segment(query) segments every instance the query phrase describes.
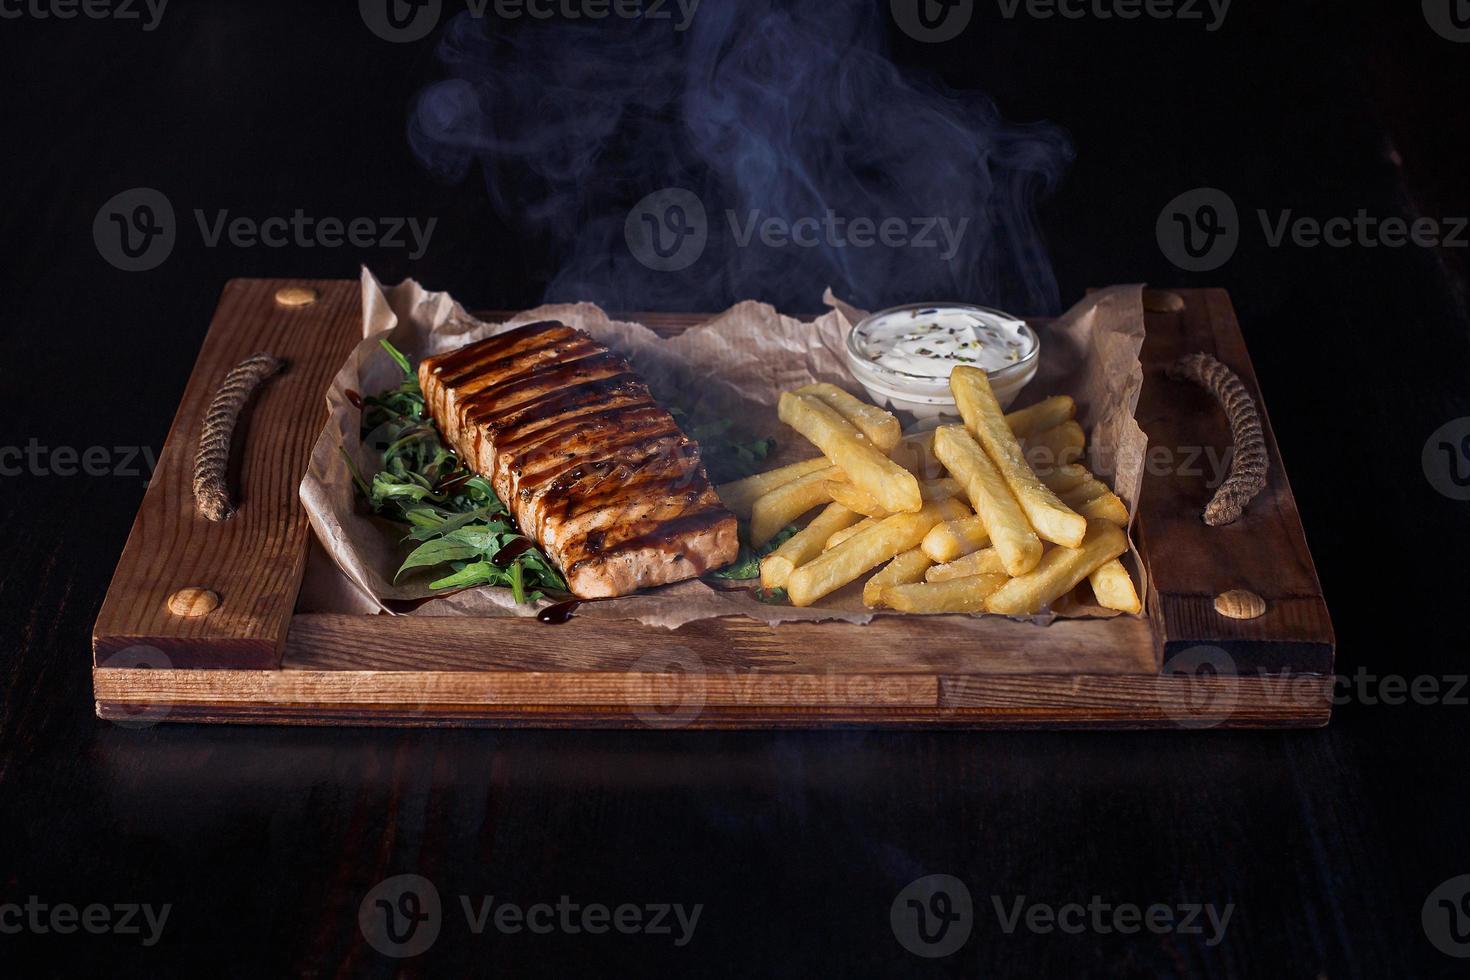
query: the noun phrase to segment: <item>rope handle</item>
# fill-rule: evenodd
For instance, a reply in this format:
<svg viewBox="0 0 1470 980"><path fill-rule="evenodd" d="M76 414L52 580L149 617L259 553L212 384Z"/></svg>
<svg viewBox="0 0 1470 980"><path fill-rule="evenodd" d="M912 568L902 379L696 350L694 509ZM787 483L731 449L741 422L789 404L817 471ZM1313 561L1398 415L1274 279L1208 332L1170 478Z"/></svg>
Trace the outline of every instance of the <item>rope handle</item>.
<svg viewBox="0 0 1470 980"><path fill-rule="evenodd" d="M229 498L226 476L232 439L241 411L253 392L261 383L281 370L284 363L270 354L262 352L250 356L229 372L210 405L202 426L194 465L193 492L197 510L210 521L221 522L233 516L235 509Z"/></svg>
<svg viewBox="0 0 1470 980"><path fill-rule="evenodd" d="M1177 380L1190 380L1210 391L1225 411L1230 426L1233 446L1227 477L1204 509L1203 518L1206 524L1213 526L1228 525L1238 519L1252 500L1265 488L1269 463L1259 411L1241 379L1220 361L1204 352L1182 356L1168 370L1168 377Z"/></svg>

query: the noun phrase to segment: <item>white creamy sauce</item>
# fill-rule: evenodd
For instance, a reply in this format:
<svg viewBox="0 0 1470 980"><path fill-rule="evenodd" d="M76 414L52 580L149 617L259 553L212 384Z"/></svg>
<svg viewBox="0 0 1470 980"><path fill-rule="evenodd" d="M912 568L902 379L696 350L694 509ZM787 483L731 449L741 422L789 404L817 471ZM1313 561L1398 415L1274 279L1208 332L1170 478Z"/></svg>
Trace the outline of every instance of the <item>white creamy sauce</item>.
<svg viewBox="0 0 1470 980"><path fill-rule="evenodd" d="M935 307L919 310L903 310L880 317L866 326L861 340L862 348L868 360L879 366L911 375L933 378L947 378L956 366L967 365L994 372L1021 361L1027 352L1027 341L1021 332L1022 322L969 310Z"/></svg>

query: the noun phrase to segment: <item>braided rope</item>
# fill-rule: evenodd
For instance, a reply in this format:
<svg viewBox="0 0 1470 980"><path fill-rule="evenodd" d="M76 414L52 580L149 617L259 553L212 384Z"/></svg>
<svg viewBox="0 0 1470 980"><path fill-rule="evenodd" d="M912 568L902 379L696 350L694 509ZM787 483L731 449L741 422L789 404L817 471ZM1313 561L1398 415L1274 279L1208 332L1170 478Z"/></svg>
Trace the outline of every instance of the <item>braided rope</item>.
<svg viewBox="0 0 1470 980"><path fill-rule="evenodd" d="M1254 401L1238 376L1214 357L1204 353L1196 353L1182 357L1167 370L1170 378L1191 380L1210 391L1224 408L1231 430L1233 450L1227 477L1205 508L1203 518L1211 526L1227 525L1237 520L1254 497L1264 488L1269 464L1260 416Z"/></svg>
<svg viewBox="0 0 1470 980"><path fill-rule="evenodd" d="M257 386L280 370L284 362L264 352L255 354L243 361L229 373L211 403L203 423L194 465L193 492L197 508L202 515L214 522L221 522L233 516L235 509L229 498L226 477L232 438L241 410Z"/></svg>

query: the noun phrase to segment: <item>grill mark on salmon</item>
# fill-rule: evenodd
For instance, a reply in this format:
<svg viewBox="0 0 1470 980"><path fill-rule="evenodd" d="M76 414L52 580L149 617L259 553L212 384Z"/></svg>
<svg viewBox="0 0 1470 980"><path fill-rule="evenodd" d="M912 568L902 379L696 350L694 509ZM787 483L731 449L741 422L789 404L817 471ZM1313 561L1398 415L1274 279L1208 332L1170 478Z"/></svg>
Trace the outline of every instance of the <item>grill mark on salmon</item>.
<svg viewBox="0 0 1470 980"><path fill-rule="evenodd" d="M734 560L738 547L735 517L722 507L703 469L699 451L624 360L584 333L551 320L517 328L421 362L419 376L428 408L449 444L494 486L520 524L564 574L573 593L582 598L613 596L689 578Z"/></svg>

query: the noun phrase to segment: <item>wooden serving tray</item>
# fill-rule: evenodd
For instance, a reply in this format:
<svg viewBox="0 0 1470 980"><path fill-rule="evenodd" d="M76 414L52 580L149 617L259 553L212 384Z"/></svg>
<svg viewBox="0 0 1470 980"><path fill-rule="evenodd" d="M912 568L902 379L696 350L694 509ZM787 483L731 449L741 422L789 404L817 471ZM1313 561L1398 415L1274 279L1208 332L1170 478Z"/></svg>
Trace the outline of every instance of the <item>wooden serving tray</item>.
<svg viewBox="0 0 1470 980"><path fill-rule="evenodd" d="M555 727L751 727L898 726L1092 728L1321 726L1330 716L1334 636L1280 454L1261 404L1271 465L1268 487L1235 525L1211 529L1199 517L1210 493L1201 475L1163 466L1146 478L1134 531L1149 577L1148 617L1059 621L1045 628L998 618L883 616L864 626L837 623L765 625L740 617L694 623L673 631L622 621L577 618L560 627L518 618L442 618L296 613L312 533L296 492L322 424L325 388L360 336L360 290L353 281L236 280L228 282L95 626L93 639L95 708L101 718L329 725L509 725ZM1235 369L1260 403L1256 379L1228 297L1220 289L1149 293L1140 420L1152 447L1168 447L1180 462L1196 446L1223 451L1230 438L1224 417L1204 390L1165 378L1164 368L1182 353L1205 350ZM283 357L289 368L261 388L234 438L236 518L215 525L195 513L189 483L201 420L223 376L257 350ZM1246 589L1266 599L1266 613L1252 620L1227 619L1214 610L1217 593ZM169 597L190 586L218 594L219 607L197 618L171 613ZM674 334L702 320L697 315L636 316L661 334ZM320 299L304 307L280 306L275 294L286 285L314 288Z"/></svg>

